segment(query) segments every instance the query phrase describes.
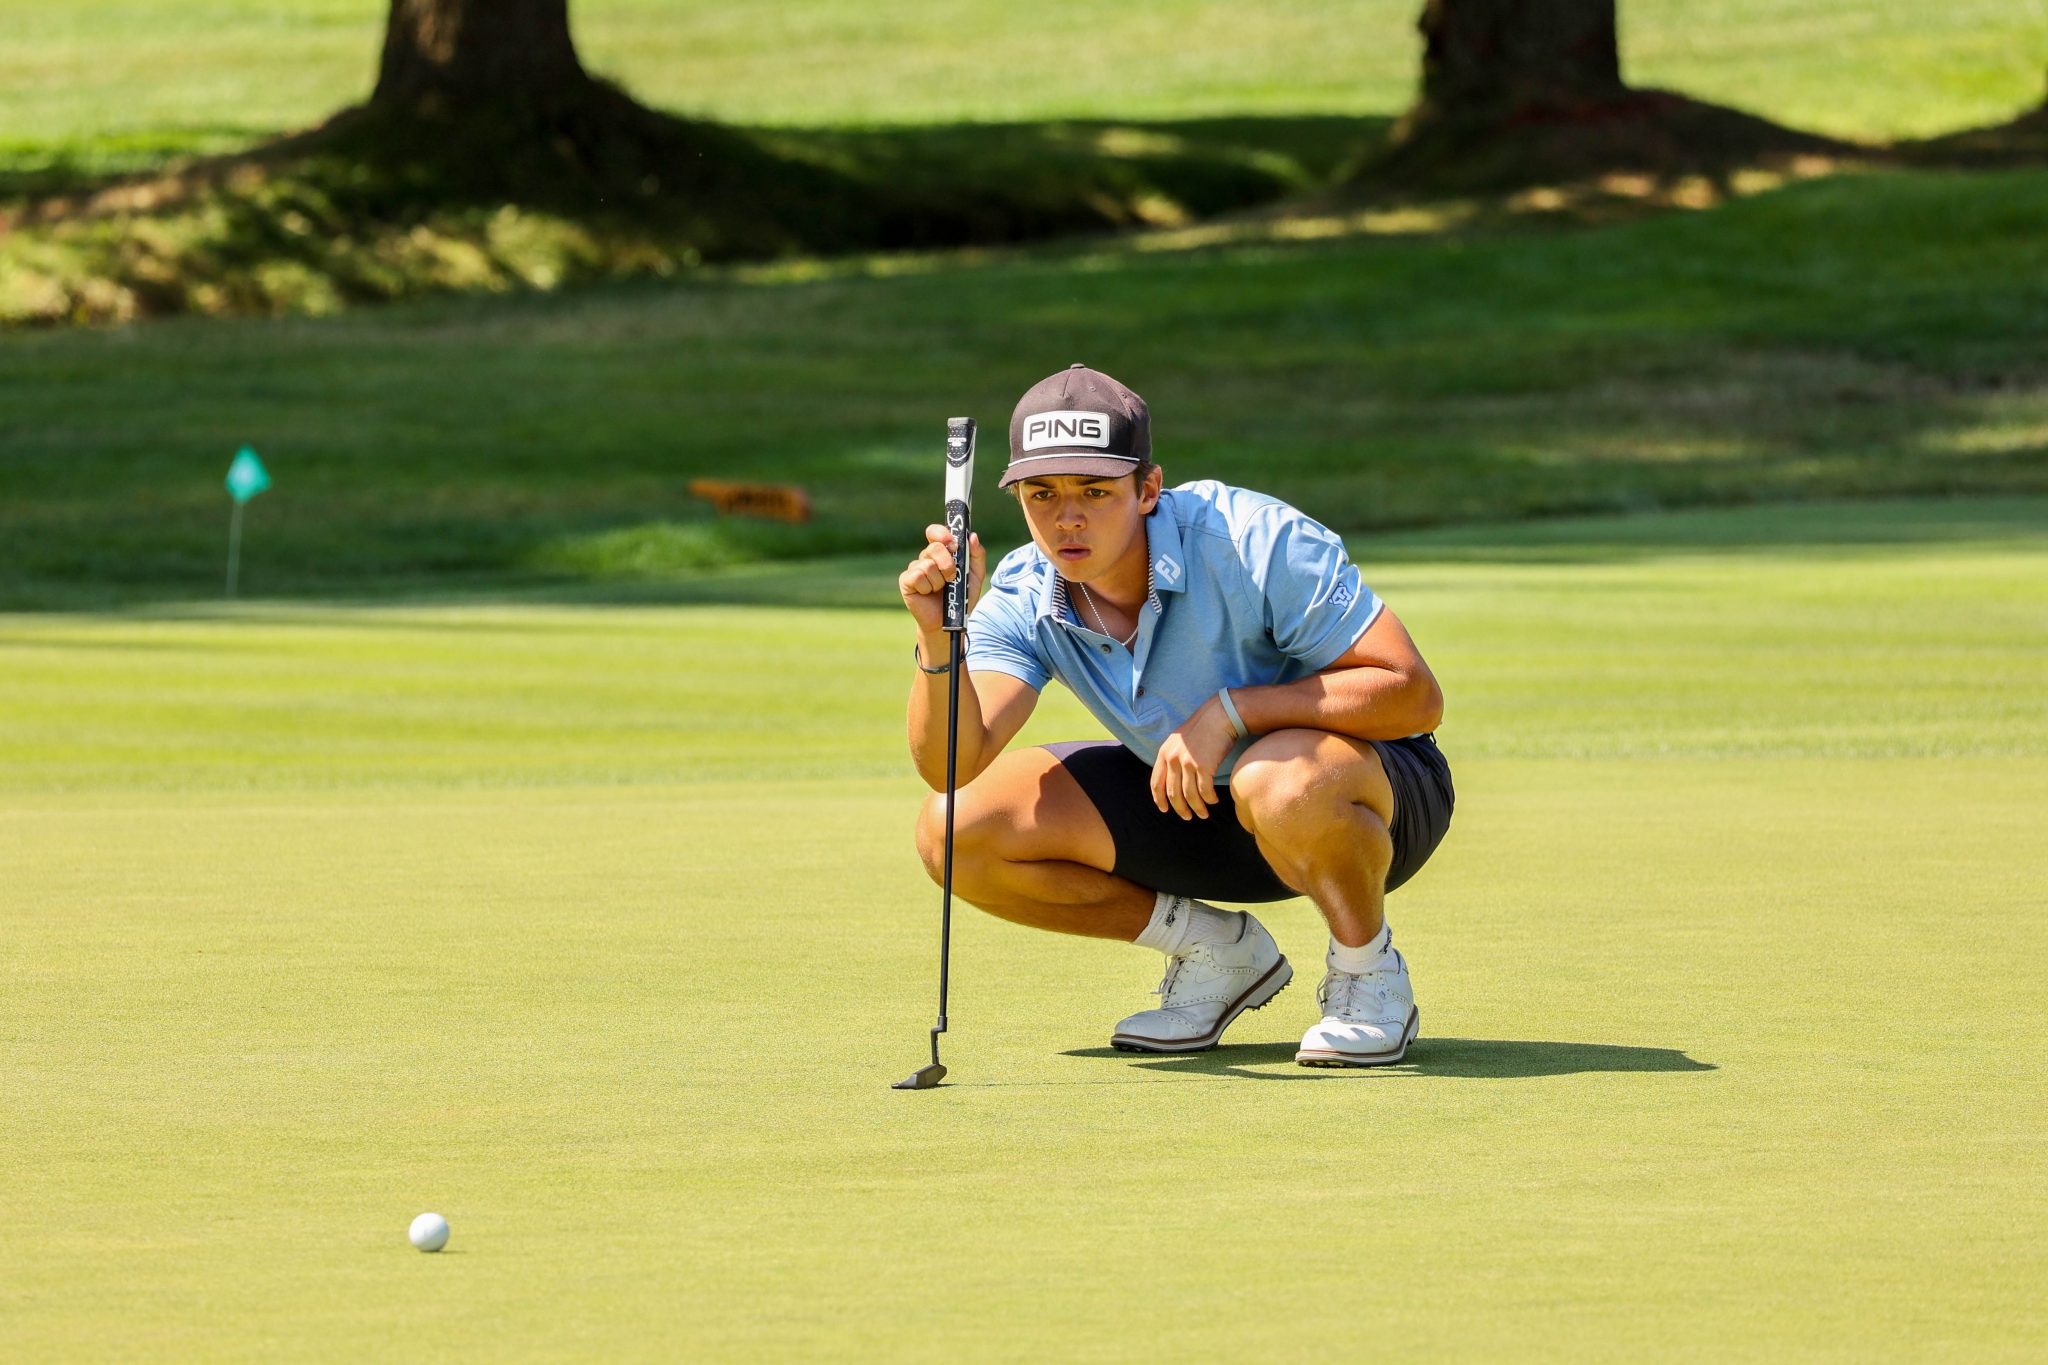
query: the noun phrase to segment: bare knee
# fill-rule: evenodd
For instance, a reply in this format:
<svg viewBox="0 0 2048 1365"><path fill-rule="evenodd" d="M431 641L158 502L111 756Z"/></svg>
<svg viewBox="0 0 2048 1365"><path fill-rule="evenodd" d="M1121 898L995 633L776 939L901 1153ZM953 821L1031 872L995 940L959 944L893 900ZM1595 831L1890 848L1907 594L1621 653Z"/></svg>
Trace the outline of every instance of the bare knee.
<svg viewBox="0 0 2048 1365"><path fill-rule="evenodd" d="M1384 871L1392 861L1393 843L1383 816L1359 798L1350 774L1304 755L1251 760L1232 773L1231 786L1239 821L1255 837L1262 851L1277 866L1306 867L1333 856Z"/></svg>
<svg viewBox="0 0 2048 1365"><path fill-rule="evenodd" d="M955 873L983 865L991 858L1001 858L1000 839L1007 824L984 802L977 800L971 788L957 792L952 844ZM921 803L916 824L916 845L923 864L934 881L943 880L946 856L946 796L940 792L932 792Z"/></svg>
<svg viewBox="0 0 2048 1365"><path fill-rule="evenodd" d="M947 799L943 792L931 792L921 804L916 825L916 844L921 859L928 873L935 882L942 879L945 872ZM968 845L974 842L974 832L970 822L962 822L959 809L955 809L952 852L957 863ZM963 791L956 796L956 802L966 795Z"/></svg>
<svg viewBox="0 0 2048 1365"><path fill-rule="evenodd" d="M1239 822L1254 835L1273 835L1331 821L1342 813L1341 807L1348 804L1345 793L1328 772L1304 757L1257 759L1242 763L1231 773L1230 786Z"/></svg>
<svg viewBox="0 0 2048 1365"><path fill-rule="evenodd" d="M936 880L942 876L945 809L945 795L939 791L928 794L920 805L916 821L915 843L921 860L929 874Z"/></svg>

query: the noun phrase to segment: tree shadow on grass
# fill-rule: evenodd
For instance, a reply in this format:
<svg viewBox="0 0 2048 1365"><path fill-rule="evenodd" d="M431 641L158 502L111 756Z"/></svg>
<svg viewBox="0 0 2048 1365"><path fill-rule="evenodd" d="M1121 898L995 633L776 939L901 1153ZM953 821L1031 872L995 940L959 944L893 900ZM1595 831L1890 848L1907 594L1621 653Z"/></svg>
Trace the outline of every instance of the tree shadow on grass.
<svg viewBox="0 0 2048 1365"><path fill-rule="evenodd" d="M1147 1071L1271 1080L1326 1080L1366 1074L1418 1075L1468 1079L1512 1079L1593 1073L1698 1072L1717 1070L1715 1065L1694 1060L1678 1049L1568 1042L1424 1037L1412 1045L1402 1064L1377 1068L1297 1068L1282 1072L1247 1069L1251 1067L1293 1062L1297 1045L1290 1042L1221 1047L1213 1051L1132 1062ZM1062 1054L1071 1057L1133 1059L1133 1054L1107 1048L1076 1049Z"/></svg>
<svg viewBox="0 0 2048 1365"><path fill-rule="evenodd" d="M806 276L830 258L1018 246L1146 228L1173 228L1262 207L1322 186L1359 147L1383 141L1390 119L1331 115L1153 120L1057 120L867 129L746 128L668 116L602 83L565 103L485 105L458 117L436 104L374 103L343 110L317 127L238 150L187 158L110 147L15 164L0 146L0 264L18 268L32 284L0 297L0 324L45 325L169 316L302 314L434 294L542 290L608 280L669 278L714 263L802 262Z"/></svg>

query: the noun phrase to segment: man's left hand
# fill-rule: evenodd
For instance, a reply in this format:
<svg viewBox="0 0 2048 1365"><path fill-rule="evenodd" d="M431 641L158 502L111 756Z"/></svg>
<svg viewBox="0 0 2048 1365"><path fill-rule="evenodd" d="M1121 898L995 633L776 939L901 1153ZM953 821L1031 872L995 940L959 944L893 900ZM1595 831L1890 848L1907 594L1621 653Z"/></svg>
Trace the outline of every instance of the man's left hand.
<svg viewBox="0 0 2048 1365"><path fill-rule="evenodd" d="M1170 809L1184 819L1209 818L1209 808L1219 800L1213 778L1237 739L1236 732L1220 704L1213 696L1164 741L1152 771L1150 787L1157 807L1162 813Z"/></svg>

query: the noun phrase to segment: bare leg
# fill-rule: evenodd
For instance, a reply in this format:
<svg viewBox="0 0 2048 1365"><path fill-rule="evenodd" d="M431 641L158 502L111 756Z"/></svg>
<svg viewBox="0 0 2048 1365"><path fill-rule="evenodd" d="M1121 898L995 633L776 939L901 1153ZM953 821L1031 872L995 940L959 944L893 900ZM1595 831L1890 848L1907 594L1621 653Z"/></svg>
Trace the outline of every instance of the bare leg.
<svg viewBox="0 0 2048 1365"><path fill-rule="evenodd" d="M1132 941L1145 929L1154 908L1155 892L1112 874L1115 852L1110 833L1090 800L1056 757L1041 748L1006 752L956 795L953 892L985 912L1018 923L1057 932ZM917 829L917 847L934 882L943 876L944 794L934 792L921 807Z"/></svg>
<svg viewBox="0 0 2048 1365"><path fill-rule="evenodd" d="M1368 742L1328 732L1295 728L1265 735L1248 749L1231 775L1230 786L1240 822L1253 834L1263 855L1285 883L1309 897L1318 906L1338 943L1357 948L1372 940L1384 923L1384 885L1392 857L1393 792L1378 754Z"/></svg>

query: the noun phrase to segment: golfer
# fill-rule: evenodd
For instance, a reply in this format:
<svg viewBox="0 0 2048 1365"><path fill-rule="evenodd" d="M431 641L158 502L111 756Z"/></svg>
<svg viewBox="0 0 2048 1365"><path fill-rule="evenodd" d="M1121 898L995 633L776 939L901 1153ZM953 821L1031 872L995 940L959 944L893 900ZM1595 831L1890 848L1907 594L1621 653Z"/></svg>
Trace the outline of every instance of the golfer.
<svg viewBox="0 0 2048 1365"><path fill-rule="evenodd" d="M1135 1052L1191 1052L1214 1047L1237 1015L1271 1001L1292 979L1291 965L1258 919L1209 904L1309 897L1330 929L1318 1019L1301 1038L1298 1063L1368 1067L1400 1061L1420 1023L1406 962L1390 941L1383 898L1413 875L1443 838L1454 806L1449 770L1432 737L1442 712L1441 690L1401 622L1361 579L1338 536L1282 501L1208 480L1162 489L1145 402L1111 377L1078 364L1031 387L1011 416L1009 462L999 484L1019 498L1032 537L988 574L978 536L968 550L974 595L960 699L953 890L989 914L1046 930L1130 941L1166 955L1158 1005L1117 1023L1110 1043ZM934 793L920 811L917 845L935 880L943 863L948 640L941 628L941 591L959 562L947 528L934 525L898 585L918 629L907 723L913 762ZM1114 737L1006 751L1050 680L1071 689Z"/></svg>

